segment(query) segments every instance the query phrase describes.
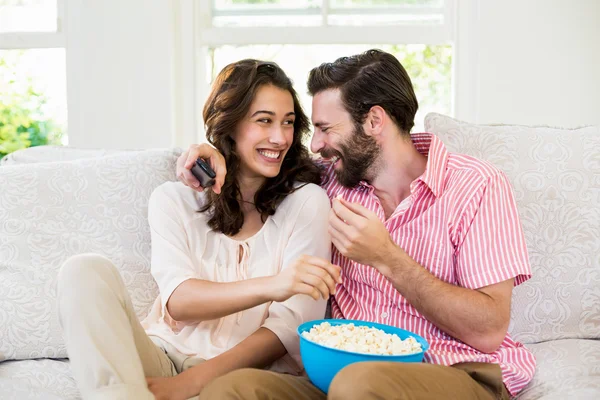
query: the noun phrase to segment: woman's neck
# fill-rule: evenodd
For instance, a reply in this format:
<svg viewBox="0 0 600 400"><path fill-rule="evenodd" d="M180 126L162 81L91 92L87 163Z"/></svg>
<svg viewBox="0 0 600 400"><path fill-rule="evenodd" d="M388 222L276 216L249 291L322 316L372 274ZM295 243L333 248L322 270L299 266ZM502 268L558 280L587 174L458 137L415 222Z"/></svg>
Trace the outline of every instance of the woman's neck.
<svg viewBox="0 0 600 400"><path fill-rule="evenodd" d="M241 174L238 177L238 182L240 191L242 198L242 210L245 212L256 210L255 209L254 199L257 192L264 183L266 179L263 177L248 177Z"/></svg>

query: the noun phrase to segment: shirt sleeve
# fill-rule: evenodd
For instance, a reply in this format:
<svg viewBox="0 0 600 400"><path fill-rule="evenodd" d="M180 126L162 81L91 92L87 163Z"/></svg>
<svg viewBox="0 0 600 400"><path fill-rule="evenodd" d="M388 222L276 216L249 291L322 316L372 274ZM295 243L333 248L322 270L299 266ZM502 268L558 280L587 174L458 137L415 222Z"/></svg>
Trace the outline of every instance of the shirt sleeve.
<svg viewBox="0 0 600 400"><path fill-rule="evenodd" d="M305 199L294 222L293 230L284 251L282 269L290 267L296 259L303 255L317 256L331 261L331 240L328 230L328 216L330 208L330 200L322 189L315 187L305 193L310 197ZM299 338L297 332L297 327L307 321L324 318L327 300L321 299L316 301L308 295L296 295L283 302L273 302L269 307L268 316L263 325L277 335L296 364L302 371L302 364L299 349Z"/></svg>
<svg viewBox="0 0 600 400"><path fill-rule="evenodd" d="M475 289L487 286L510 279L515 277L515 286L531 278L531 270L524 235L520 221L512 189L504 173L499 171L485 182L473 196L466 208L462 224L463 238L456 251L456 264L458 283L463 287Z"/></svg>
<svg viewBox="0 0 600 400"><path fill-rule="evenodd" d="M175 320L169 315L166 305L171 295L180 284L189 279L196 278L196 273L190 254L190 249L187 241L187 237L183 222L178 212L179 208L168 193L168 186L162 185L155 189L149 200L148 217L151 234L151 272L159 288L162 310L162 318L175 332L187 324Z"/></svg>

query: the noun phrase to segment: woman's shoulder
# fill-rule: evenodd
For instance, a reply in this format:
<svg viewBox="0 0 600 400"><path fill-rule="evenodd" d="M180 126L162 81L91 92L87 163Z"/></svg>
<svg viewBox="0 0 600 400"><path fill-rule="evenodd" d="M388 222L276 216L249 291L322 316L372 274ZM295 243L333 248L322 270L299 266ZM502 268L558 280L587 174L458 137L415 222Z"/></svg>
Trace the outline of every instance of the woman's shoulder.
<svg viewBox="0 0 600 400"><path fill-rule="evenodd" d="M205 202L205 194L196 191L180 182L165 182L154 189L149 199L150 207L158 207L167 211L171 211L185 214L194 215Z"/></svg>
<svg viewBox="0 0 600 400"><path fill-rule="evenodd" d="M295 183L296 190L287 196L281 204L280 207L284 209L284 210L295 209L306 207L312 208L317 207L330 206L330 201L325 190L313 183Z"/></svg>

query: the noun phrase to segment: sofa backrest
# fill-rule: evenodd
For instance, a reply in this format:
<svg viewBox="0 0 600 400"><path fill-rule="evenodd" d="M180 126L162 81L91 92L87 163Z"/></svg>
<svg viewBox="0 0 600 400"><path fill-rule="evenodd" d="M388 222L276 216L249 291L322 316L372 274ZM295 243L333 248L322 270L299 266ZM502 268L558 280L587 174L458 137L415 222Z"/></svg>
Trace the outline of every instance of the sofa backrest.
<svg viewBox="0 0 600 400"><path fill-rule="evenodd" d="M533 278L514 289L510 331L514 338L527 344L556 339L575 338L600 338L600 131L596 126L570 130L542 127L476 125L460 121L438 114L428 114L425 124L426 130L437 135L451 151L470 155L491 162L504 171L512 183L525 235L533 273Z"/></svg>
<svg viewBox="0 0 600 400"><path fill-rule="evenodd" d="M109 258L119 269L128 288L138 317L144 317L158 293L156 285L150 274L150 235L147 219L147 207L149 196L156 187L165 182L176 180L175 165L180 149L117 152L112 155L97 157L87 151L84 157L95 157L71 161L49 162L5 165L0 167L0 359L58 358L67 356L56 312L56 279L59 268L69 256L86 252L100 253ZM46 159L56 159L47 154Z"/></svg>

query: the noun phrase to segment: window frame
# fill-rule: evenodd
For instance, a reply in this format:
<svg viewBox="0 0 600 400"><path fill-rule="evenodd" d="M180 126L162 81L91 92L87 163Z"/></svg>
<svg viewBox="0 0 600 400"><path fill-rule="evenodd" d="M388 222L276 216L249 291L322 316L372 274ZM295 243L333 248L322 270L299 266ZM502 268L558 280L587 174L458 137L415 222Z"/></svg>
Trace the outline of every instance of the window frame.
<svg viewBox="0 0 600 400"><path fill-rule="evenodd" d="M439 44L452 44L454 61L459 49L457 45L457 19L462 18L459 14L458 0L444 0L444 22L438 25L426 24L407 24L391 26L368 26L352 27L348 26L326 25L329 0L324 0L322 26L296 27L216 27L212 25L212 13L214 0L179 0L177 13L179 22L176 34L180 37L177 57L182 84L178 85L180 104L176 118L179 122L175 139L178 144L195 143L205 141L205 133L201 112L204 102L210 91L209 76L210 49L225 45L296 44L410 44L419 43L432 45ZM459 64L453 61L452 72L452 115L459 116L457 112L462 107L459 103L463 96L457 96L455 88L455 78L459 77L455 68ZM193 39L186 38L186 32L194 31ZM477 0L462 0L467 3L477 2ZM195 67L187 68L191 62ZM469 3L468 8L476 7Z"/></svg>
<svg viewBox="0 0 600 400"><path fill-rule="evenodd" d="M21 32L0 32L0 50L29 49L60 48L66 48L66 35L65 31L66 11L66 0L56 0L57 4L57 27L56 31L48 32L31 32L27 31Z"/></svg>

